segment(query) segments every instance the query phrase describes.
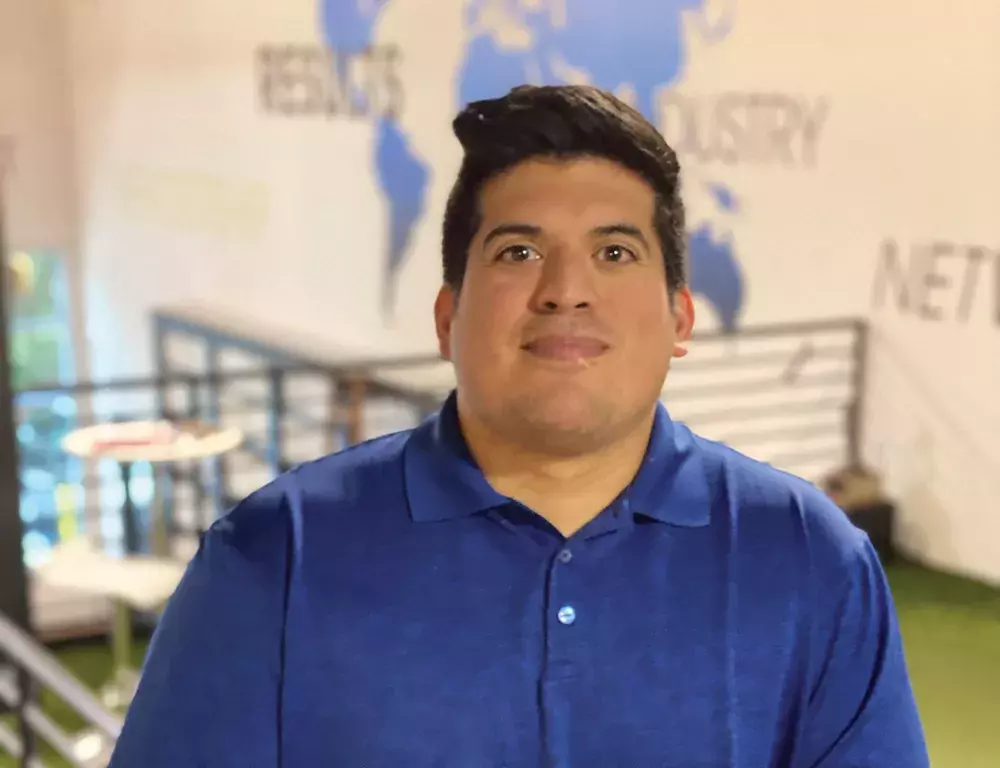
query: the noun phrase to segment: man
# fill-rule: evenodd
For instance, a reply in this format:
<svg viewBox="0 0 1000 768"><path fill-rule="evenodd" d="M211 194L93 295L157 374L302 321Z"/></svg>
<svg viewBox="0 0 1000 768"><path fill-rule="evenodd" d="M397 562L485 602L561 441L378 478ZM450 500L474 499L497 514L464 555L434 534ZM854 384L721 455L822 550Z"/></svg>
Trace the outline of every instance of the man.
<svg viewBox="0 0 1000 768"><path fill-rule="evenodd" d="M700 438L670 418L658 402L672 357L682 357L695 318L684 270L684 220L675 154L645 118L607 94L585 87L521 87L501 99L473 103L454 122L466 155L444 216L444 283L434 307L441 352L455 364L458 387L437 415L411 432L388 436L296 469L247 499L211 529L162 620L112 766L119 768L508 766L779 768L918 768L928 764L891 600L880 564L865 536L814 487Z"/></svg>

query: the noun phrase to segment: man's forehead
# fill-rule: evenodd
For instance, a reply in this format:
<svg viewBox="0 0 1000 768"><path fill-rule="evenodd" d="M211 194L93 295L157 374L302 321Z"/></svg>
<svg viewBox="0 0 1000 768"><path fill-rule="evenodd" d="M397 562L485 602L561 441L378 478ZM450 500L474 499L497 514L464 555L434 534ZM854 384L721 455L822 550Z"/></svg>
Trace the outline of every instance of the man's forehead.
<svg viewBox="0 0 1000 768"><path fill-rule="evenodd" d="M520 164L484 185L481 201L482 224L493 226L505 220L514 220L543 227L557 225L565 226L568 220L585 229L624 222L648 231L651 226L655 203L655 194L651 187L637 174L610 161L589 158L571 161L534 160Z"/></svg>
<svg viewBox="0 0 1000 768"><path fill-rule="evenodd" d="M596 188L601 186L631 188L638 194L644 192L654 194L652 187L635 171L613 160L597 156L586 155L566 158L540 156L527 159L507 169L489 180L483 191L497 191L524 185L541 185L550 186L587 183Z"/></svg>

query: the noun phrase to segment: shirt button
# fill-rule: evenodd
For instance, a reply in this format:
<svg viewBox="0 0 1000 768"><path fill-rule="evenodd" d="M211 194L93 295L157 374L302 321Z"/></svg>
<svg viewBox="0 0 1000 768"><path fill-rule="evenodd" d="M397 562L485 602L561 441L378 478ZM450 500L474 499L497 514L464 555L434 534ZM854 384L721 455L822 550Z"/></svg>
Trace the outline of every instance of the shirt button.
<svg viewBox="0 0 1000 768"><path fill-rule="evenodd" d="M572 606L566 605L559 609L557 616L560 623L567 626L572 625L576 619L576 611Z"/></svg>
<svg viewBox="0 0 1000 768"><path fill-rule="evenodd" d="M561 563L568 564L573 558L573 553L568 549L563 549L558 553L558 558Z"/></svg>

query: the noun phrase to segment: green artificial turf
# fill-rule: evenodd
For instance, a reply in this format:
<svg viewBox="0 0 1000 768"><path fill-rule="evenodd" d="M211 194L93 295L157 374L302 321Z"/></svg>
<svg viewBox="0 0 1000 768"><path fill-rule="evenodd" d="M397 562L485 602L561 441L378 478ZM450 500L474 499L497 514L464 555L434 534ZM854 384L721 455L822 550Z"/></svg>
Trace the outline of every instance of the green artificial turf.
<svg viewBox="0 0 1000 768"><path fill-rule="evenodd" d="M1000 591L960 578L930 571L913 565L901 564L887 568L901 624L910 670L926 732L934 768L997 768L1000 764ZM96 689L107 679L110 667L109 655L102 646L88 645L59 650L60 659L83 681ZM59 702L43 694L43 706L63 727L78 728L81 723ZM44 755L53 767L65 765L46 751ZM0 755L0 768L13 768L14 762Z"/></svg>
<svg viewBox="0 0 1000 768"><path fill-rule="evenodd" d="M888 569L902 629L908 664L925 729L934 768L1000 768L1000 592L980 584L909 565L898 565Z"/></svg>

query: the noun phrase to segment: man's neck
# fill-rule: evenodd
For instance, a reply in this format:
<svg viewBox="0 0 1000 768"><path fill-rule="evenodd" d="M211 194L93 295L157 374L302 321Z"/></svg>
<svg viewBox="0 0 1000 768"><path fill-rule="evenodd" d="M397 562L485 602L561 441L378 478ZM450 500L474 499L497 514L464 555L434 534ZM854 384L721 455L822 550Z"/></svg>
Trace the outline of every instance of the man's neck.
<svg viewBox="0 0 1000 768"><path fill-rule="evenodd" d="M462 418L462 431L470 450L490 484L496 491L520 502L546 519L567 538L584 526L618 497L634 478L645 456L653 423L652 411L648 418L617 440L595 451L573 456L551 456L504 439L473 418Z"/></svg>

